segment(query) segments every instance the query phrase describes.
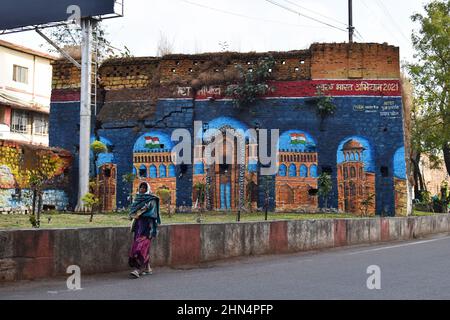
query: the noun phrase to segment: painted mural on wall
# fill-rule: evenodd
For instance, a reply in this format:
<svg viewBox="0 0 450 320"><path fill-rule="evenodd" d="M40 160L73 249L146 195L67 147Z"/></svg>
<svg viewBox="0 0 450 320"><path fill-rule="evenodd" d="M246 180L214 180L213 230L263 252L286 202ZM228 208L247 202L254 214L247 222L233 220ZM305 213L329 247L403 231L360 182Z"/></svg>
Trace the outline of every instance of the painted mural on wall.
<svg viewBox="0 0 450 320"><path fill-rule="evenodd" d="M367 206L367 212L370 216L375 214L375 205L376 201L375 188L375 167L372 149L367 139L359 136L352 136L342 141L338 148L337 157L338 209L344 212L358 214L365 214ZM363 204L366 200L366 206Z"/></svg>
<svg viewBox="0 0 450 320"><path fill-rule="evenodd" d="M31 177L37 177L43 181L44 194L43 195L43 206L44 210L49 209L63 210L67 209L68 203L67 195L65 189L68 183L68 176L66 172L70 167L72 159L70 154L64 150L25 145L17 143L0 140L0 211L5 212L18 212L25 213L30 211L31 201L31 193L29 183Z"/></svg>
<svg viewBox="0 0 450 320"><path fill-rule="evenodd" d="M91 170L91 174L96 174L96 189L94 191L100 201L100 210L106 212L114 211L116 208L117 182L117 167L112 149L113 149L113 145L111 141L105 138L100 136L98 140L106 146L107 152L100 153L95 156L91 149L90 156L93 161L91 165L96 167ZM94 136L91 139L91 144L97 140Z"/></svg>
<svg viewBox="0 0 450 320"><path fill-rule="evenodd" d="M298 130L290 130L283 133L280 137L279 144L278 173L276 177L276 207L278 211L303 211L316 212L318 205L317 197L310 191L317 189L318 167L318 154L316 148L316 142L310 134L304 131Z"/></svg>
<svg viewBox="0 0 450 320"><path fill-rule="evenodd" d="M248 126L242 122L230 117L219 117L203 124L204 128L195 134L203 143L195 147L194 156L193 197L194 208L208 208L212 210L231 210L244 209L251 210L256 209L257 203L257 144L253 139L249 139L248 132ZM216 163L211 165L207 165L204 157L205 148L213 141L212 137L218 132L214 130L219 130L222 135L223 143L221 151L223 155L222 163ZM244 134L245 144L239 144L236 139L226 135L226 129L233 131L239 131ZM206 194L202 197L202 188L204 188ZM227 154L227 152L232 152L232 154ZM239 154L242 158L238 159ZM226 159L232 160L231 163Z"/></svg>
<svg viewBox="0 0 450 320"><path fill-rule="evenodd" d="M133 148L133 173L136 177L133 186L133 190L137 192L139 182L144 181L148 182L153 192L156 193L160 189L167 189L171 191L171 203L176 203L176 169L175 165L172 161L171 152L174 145L167 133L157 130L142 134L136 141Z"/></svg>
<svg viewBox="0 0 450 320"><path fill-rule="evenodd" d="M405 151L405 147L400 147L402 148L398 148L394 155L393 159L394 177L395 201L395 205L396 215L405 216L407 213L407 179L406 172Z"/></svg>

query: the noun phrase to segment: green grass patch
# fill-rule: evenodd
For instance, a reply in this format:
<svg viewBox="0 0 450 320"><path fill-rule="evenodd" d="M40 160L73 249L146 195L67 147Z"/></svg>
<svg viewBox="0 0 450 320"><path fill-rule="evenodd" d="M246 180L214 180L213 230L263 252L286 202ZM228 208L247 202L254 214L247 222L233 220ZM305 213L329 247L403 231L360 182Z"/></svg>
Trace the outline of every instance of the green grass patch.
<svg viewBox="0 0 450 320"><path fill-rule="evenodd" d="M413 216L431 216L439 214L443 214L441 213L426 212L422 211L414 210L413 212Z"/></svg>
<svg viewBox="0 0 450 320"><path fill-rule="evenodd" d="M130 222L127 213L110 213L94 214L93 222L89 222L90 215L86 214L48 212L41 215L41 228L64 228L87 227L130 226ZM164 213L162 215L162 224L175 224L198 223L200 218L200 223L216 223L237 222L237 213L209 212L200 215L196 213L180 213L174 214L170 217ZM268 213L268 221L279 220L327 219L354 218L358 218L350 214L307 214L285 213ZM28 215L0 215L0 229L9 229L32 228ZM241 213L240 222L260 221L264 221L265 217L264 213Z"/></svg>

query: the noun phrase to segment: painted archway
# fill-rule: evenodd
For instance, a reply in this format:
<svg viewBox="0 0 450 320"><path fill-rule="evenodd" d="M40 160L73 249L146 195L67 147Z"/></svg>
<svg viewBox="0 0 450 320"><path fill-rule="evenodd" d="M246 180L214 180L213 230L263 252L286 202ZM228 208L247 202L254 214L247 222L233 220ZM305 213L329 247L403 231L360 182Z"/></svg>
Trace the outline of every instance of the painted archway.
<svg viewBox="0 0 450 320"><path fill-rule="evenodd" d="M111 151L113 147L113 145L110 140L101 136L96 139L93 135L91 138L91 144L97 140L104 144L106 146L107 152L96 154L95 155L91 148L90 152L90 156L92 160L92 166L94 166L94 170L92 173L96 175L96 179L97 181L95 193L100 200L100 210L106 212L112 211L116 209L117 176L117 167L114 155Z"/></svg>
<svg viewBox="0 0 450 320"><path fill-rule="evenodd" d="M365 214L367 209L367 215L375 215L375 209L376 200L375 189L375 166L372 148L367 138L359 136L351 136L341 141L338 147L337 154L337 163L338 203L339 210L349 213L360 214Z"/></svg>
<svg viewBox="0 0 450 320"><path fill-rule="evenodd" d="M405 148L400 146L396 151L393 157L394 180L395 200L395 211L396 215L404 216L407 215L407 200L408 202L407 187L406 162L405 157Z"/></svg>
<svg viewBox="0 0 450 320"><path fill-rule="evenodd" d="M204 205L208 208L218 210L237 210L240 205L246 206L250 204L255 207L257 201L256 197L257 193L253 190L257 184L257 150L256 139L249 138L248 126L244 123L232 117L219 117L210 121L203 123L203 128L195 133L196 138L201 139L202 144L196 147L194 151L193 202L195 207ZM205 157L205 151L211 149L213 145L216 145L215 152L221 152L223 156L221 163L207 164L209 163ZM229 130L242 133L245 139L245 144L238 143L237 139L226 135L228 129ZM197 191L200 185L204 185L209 192L204 198L204 203L199 203L199 196ZM216 144L216 134L221 138L222 144ZM243 157L238 159L238 154ZM251 201L247 201L250 195Z"/></svg>
<svg viewBox="0 0 450 320"><path fill-rule="evenodd" d="M162 188L168 188L171 192L171 203L176 203L176 181L175 166L172 162L171 156L171 152L174 146L169 134L160 130L154 130L142 134L136 141L133 147L133 171L138 173L133 184L133 189L136 193L140 182L144 181L148 183L153 193L157 193L158 190ZM146 168L146 173L145 177L139 174L141 168Z"/></svg>
<svg viewBox="0 0 450 320"><path fill-rule="evenodd" d="M288 130L281 134L278 144L279 154L278 163L279 169L276 178L276 205L277 211L294 211L298 210L309 211L315 211L318 205L317 197L311 195L310 189L317 189L317 175L311 176L308 169L313 166L317 167L318 161L318 154L316 150L316 141L309 133L302 130Z"/></svg>

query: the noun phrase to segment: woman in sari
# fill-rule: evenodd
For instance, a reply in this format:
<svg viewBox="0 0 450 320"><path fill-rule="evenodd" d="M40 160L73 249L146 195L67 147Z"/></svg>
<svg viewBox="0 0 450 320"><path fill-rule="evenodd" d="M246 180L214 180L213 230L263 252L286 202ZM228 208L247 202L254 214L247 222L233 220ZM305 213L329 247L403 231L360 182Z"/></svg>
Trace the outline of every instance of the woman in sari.
<svg viewBox="0 0 450 320"><path fill-rule="evenodd" d="M130 208L130 216L133 220L131 232L134 233L133 242L129 256L129 266L135 269L130 274L133 278L138 278L142 275L152 274L152 270L150 266L150 249L152 239L156 237L158 224L161 224L160 213L159 198L151 194L150 186L145 181L139 184L139 190Z"/></svg>

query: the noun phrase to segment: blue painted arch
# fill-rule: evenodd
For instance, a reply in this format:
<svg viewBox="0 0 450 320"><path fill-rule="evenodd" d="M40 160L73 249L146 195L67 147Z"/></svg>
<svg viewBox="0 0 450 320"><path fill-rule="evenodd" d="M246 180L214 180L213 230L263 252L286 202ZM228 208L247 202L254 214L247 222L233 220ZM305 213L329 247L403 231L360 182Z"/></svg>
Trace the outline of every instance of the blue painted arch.
<svg viewBox="0 0 450 320"><path fill-rule="evenodd" d="M350 159L344 159L343 146L351 140L358 142L364 149L362 152L361 159L358 161L362 161L364 164L364 168L366 172L375 172L375 168L376 168L373 154L373 150L369 141L369 140L364 137L360 136L349 136L341 141L338 147L337 152L337 163L339 164L346 161L350 161Z"/></svg>

